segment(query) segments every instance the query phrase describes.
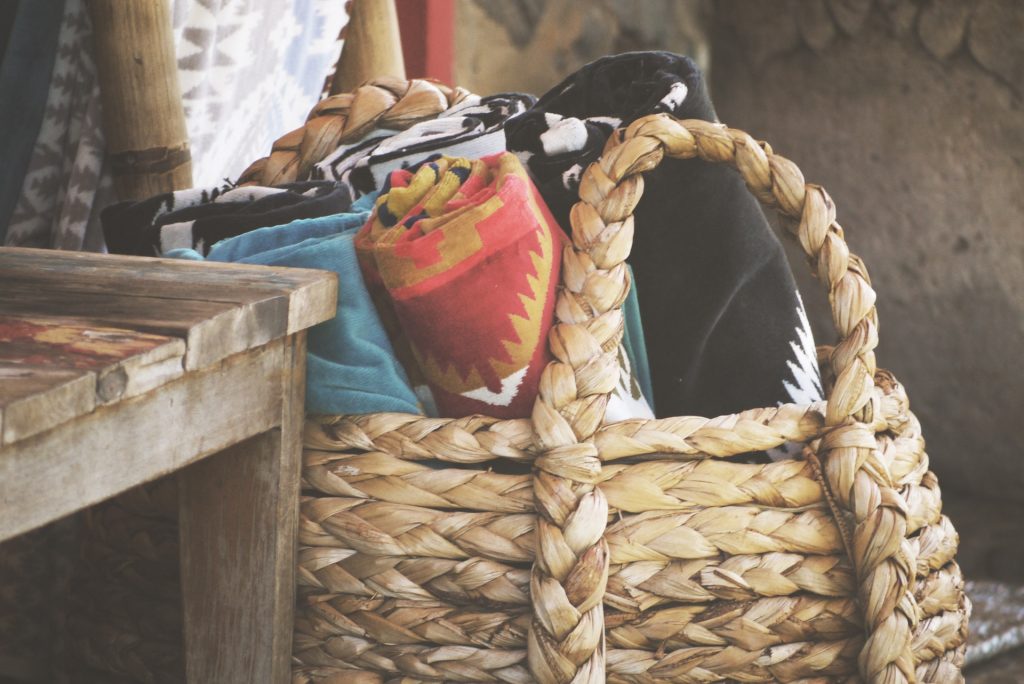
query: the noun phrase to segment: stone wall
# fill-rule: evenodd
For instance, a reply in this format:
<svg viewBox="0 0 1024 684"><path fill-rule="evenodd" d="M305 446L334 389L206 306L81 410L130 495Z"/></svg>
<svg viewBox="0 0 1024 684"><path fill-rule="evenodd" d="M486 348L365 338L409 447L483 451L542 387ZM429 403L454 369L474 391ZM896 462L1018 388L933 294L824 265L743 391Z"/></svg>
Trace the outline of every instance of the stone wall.
<svg viewBox="0 0 1024 684"><path fill-rule="evenodd" d="M713 93L721 119L771 143L774 149L798 163L808 179L829 189L853 250L866 259L879 295L880 335L879 361L907 385L913 411L921 418L932 463L946 490L961 489L1024 500L1024 223L1024 4L1016 0L957 1L845 0L764 3L741 0L716 1L712 37ZM829 320L822 296L812 298L817 330L828 329ZM798 266L804 292L818 287Z"/></svg>
<svg viewBox="0 0 1024 684"><path fill-rule="evenodd" d="M1024 500L1024 292L1024 3L1019 0L684 0L504 0L458 0L457 82L479 92L519 89L540 93L582 64L601 55L635 49L664 49L692 54L706 70L722 121L747 130L799 164L809 180L830 190L853 248L866 259L879 294L881 329L880 364L894 371L908 387L913 408L924 424L930 456L946 490L961 489ZM793 260L821 342L832 340L827 304L798 257Z"/></svg>
<svg viewBox="0 0 1024 684"><path fill-rule="evenodd" d="M476 92L515 90L540 94L586 63L604 55L643 49L662 49L689 54L704 68L708 63L709 47L706 40L707 13L701 0L500 0L458 0L456 7L455 82Z"/></svg>

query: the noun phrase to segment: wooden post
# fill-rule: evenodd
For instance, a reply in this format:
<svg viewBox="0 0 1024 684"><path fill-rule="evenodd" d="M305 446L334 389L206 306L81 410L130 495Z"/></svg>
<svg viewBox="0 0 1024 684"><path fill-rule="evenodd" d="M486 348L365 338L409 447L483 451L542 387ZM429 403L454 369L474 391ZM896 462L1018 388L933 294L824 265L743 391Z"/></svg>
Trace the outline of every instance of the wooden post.
<svg viewBox="0 0 1024 684"><path fill-rule="evenodd" d="M190 187L192 183L191 160L173 42L169 0L87 0L94 31L95 52L108 152L113 172L115 189L119 199L141 199L163 192Z"/></svg>
<svg viewBox="0 0 1024 684"><path fill-rule="evenodd" d="M405 79L405 73L395 0L352 0L351 11L337 71L331 86L330 94L350 92L371 78L389 76Z"/></svg>

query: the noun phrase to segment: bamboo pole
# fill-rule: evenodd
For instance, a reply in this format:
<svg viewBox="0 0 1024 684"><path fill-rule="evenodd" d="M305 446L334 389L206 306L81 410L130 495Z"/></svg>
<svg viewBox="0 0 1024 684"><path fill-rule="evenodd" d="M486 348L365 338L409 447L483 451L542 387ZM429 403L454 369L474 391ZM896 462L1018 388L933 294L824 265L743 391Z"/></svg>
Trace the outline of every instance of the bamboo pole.
<svg viewBox="0 0 1024 684"><path fill-rule="evenodd" d="M405 73L395 0L353 0L343 46L336 73L331 86L331 95L350 92L371 78L389 76L405 79Z"/></svg>
<svg viewBox="0 0 1024 684"><path fill-rule="evenodd" d="M119 199L140 199L164 192L190 187L192 183L191 160L174 48L169 0L87 0L94 31L95 51L108 153L113 172L115 189Z"/></svg>

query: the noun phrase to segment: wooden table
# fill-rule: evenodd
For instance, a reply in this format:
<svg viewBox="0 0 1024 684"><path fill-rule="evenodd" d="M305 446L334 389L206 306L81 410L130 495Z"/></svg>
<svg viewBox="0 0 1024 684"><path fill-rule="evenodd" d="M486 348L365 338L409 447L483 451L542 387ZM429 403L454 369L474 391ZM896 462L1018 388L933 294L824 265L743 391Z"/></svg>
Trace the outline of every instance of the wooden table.
<svg viewBox="0 0 1024 684"><path fill-rule="evenodd" d="M335 314L337 277L324 271L220 264L23 249L0 249L0 541L21 534L161 476L179 472L182 576L188 682L288 682L293 617L302 423L305 386L305 330Z"/></svg>

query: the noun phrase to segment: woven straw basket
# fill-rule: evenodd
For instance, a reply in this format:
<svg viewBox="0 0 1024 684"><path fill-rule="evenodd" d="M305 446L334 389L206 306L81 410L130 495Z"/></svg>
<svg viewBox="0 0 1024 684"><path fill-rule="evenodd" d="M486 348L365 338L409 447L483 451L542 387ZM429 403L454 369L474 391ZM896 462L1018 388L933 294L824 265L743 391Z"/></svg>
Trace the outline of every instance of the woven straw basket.
<svg viewBox="0 0 1024 684"><path fill-rule="evenodd" d="M555 360L546 368L531 419L501 421L482 416L445 420L400 414L324 417L307 421L294 683L316 682L751 682L959 682L970 608L955 557L958 536L941 510L939 486L929 469L920 427L897 380L874 365L878 326L874 294L863 262L849 251L827 192L805 182L797 167L745 133L716 124L658 116L640 119L611 138L600 161L586 170L572 215L572 245L566 249L550 345ZM778 211L827 289L839 342L818 351L830 400L809 406L785 405L714 418L686 417L604 424L605 406L617 376L616 353L624 329L620 306L631 284L625 264L634 234L632 214L643 193L643 175L666 156L731 164L759 200ZM734 463L730 457L780 446L789 440L806 444L803 459L765 464ZM277 168L296 168L301 136L296 130L291 151L280 151ZM260 179L266 161L255 164L250 179Z"/></svg>
<svg viewBox="0 0 1024 684"><path fill-rule="evenodd" d="M366 684L436 682L568 683L767 682L959 682L970 608L955 557L958 535L941 512L940 492L904 390L890 373L876 369L877 319L874 294L863 262L848 251L831 199L821 187L806 184L797 167L745 133L714 124L652 115L613 135L601 160L586 170L571 218L573 245L566 249L550 347L555 359L545 371L531 420L501 420L480 416L446 420L394 413L307 420L293 684ZM643 175L666 156L731 164L762 203L777 210L827 289L840 342L818 350L829 402L764 408L716 418L689 417L604 423L607 396L617 377L616 352L624 329L620 307L631 284L624 264L633 238L632 214L643 193ZM242 182L272 184L306 178L314 164L343 142L357 139L373 127L403 128L455 105L467 92L420 80L380 79L317 104L305 126L284 136L242 175ZM806 443L803 459L753 465L729 459L788 442ZM106 640L89 662L144 665L143 655L124 646L134 639Z"/></svg>

